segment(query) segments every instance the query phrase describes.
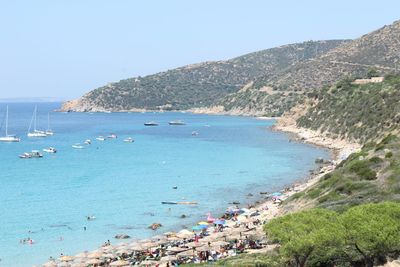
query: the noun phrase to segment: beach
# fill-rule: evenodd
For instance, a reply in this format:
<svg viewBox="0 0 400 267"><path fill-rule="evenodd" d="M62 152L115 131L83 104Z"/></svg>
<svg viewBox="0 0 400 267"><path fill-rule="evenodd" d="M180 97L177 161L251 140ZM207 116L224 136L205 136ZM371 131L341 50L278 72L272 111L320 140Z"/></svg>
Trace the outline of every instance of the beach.
<svg viewBox="0 0 400 267"><path fill-rule="evenodd" d="M287 208L284 201L297 192L301 192L311 187L324 175L333 170L338 163L360 147L354 144L343 141L331 140L319 133L297 128L293 125L283 123L279 122L274 126L275 130L293 133L295 140L329 148L333 152L334 158L326 162L315 172L302 182L297 182L277 192L252 192L248 194L260 194L263 198L252 205L244 207L237 205L228 207L226 212L216 218L212 218L210 213L209 217L199 218L199 230L185 229L175 232L169 232L146 239L117 243L105 243L95 250L82 252L76 255L64 255L57 259L53 259L41 266L127 266L135 264L146 266L170 266L176 263L198 263L208 261L213 261L234 256L240 253L259 253L271 250L274 246L269 245L263 231L263 225L272 219L282 215L303 208L300 206Z"/></svg>

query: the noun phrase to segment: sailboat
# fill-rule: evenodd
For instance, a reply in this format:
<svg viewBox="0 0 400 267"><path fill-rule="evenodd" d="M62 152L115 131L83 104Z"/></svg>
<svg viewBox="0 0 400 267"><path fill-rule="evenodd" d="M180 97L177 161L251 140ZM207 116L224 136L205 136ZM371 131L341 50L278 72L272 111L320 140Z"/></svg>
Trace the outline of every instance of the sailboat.
<svg viewBox="0 0 400 267"><path fill-rule="evenodd" d="M50 136L54 135L54 132L51 130L50 125L50 113L48 113L48 123L47 130L45 132L46 135Z"/></svg>
<svg viewBox="0 0 400 267"><path fill-rule="evenodd" d="M29 137L47 137L46 133L43 131L38 130L36 129L37 113L37 107L36 105L34 111L30 124L29 129L27 135ZM32 125L33 123L33 131L31 131Z"/></svg>
<svg viewBox="0 0 400 267"><path fill-rule="evenodd" d="M8 104L7 106L6 113L5 130L5 136L0 136L0 142L19 142L20 140L21 139L14 135L9 135L8 132Z"/></svg>

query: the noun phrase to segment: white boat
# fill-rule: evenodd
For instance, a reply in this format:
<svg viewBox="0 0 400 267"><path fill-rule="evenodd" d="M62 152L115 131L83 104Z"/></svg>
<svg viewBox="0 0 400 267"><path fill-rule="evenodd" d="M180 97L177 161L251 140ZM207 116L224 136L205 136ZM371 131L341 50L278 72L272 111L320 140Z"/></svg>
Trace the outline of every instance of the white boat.
<svg viewBox="0 0 400 267"><path fill-rule="evenodd" d="M84 148L81 144L77 143L77 144L72 145L73 148L78 149L83 149Z"/></svg>
<svg viewBox="0 0 400 267"><path fill-rule="evenodd" d="M57 151L54 147L51 147L43 149L44 152L51 153L56 153Z"/></svg>
<svg viewBox="0 0 400 267"><path fill-rule="evenodd" d="M4 136L0 136L0 142L18 142L21 140L17 136L8 134L8 105L6 111L5 128L5 134Z"/></svg>
<svg viewBox="0 0 400 267"><path fill-rule="evenodd" d="M181 120L174 120L176 121L171 121L170 120L169 125L178 125L176 126L181 125L185 125L185 122Z"/></svg>
<svg viewBox="0 0 400 267"><path fill-rule="evenodd" d="M196 131L194 131L190 134L193 136L197 136L199 133Z"/></svg>
<svg viewBox="0 0 400 267"><path fill-rule="evenodd" d="M36 105L33 114L28 131L27 136L30 137L47 137L46 132L44 131L38 130L36 129L37 119L37 107ZM33 123L33 131L31 131L32 125Z"/></svg>
<svg viewBox="0 0 400 267"><path fill-rule="evenodd" d="M50 127L50 113L48 113L48 123L47 130L45 132L46 135L50 136L54 135L54 133L52 129Z"/></svg>
<svg viewBox="0 0 400 267"><path fill-rule="evenodd" d="M107 138L114 139L118 138L117 137L117 135L115 134L109 134L111 135L107 136Z"/></svg>
<svg viewBox="0 0 400 267"><path fill-rule="evenodd" d="M36 150L31 150L33 151L28 153L26 152L21 155L18 156L23 159L32 158L42 158L43 156L40 152Z"/></svg>
<svg viewBox="0 0 400 267"><path fill-rule="evenodd" d="M105 138L102 136L98 136L96 139L96 140L101 141L105 141Z"/></svg>
<svg viewBox="0 0 400 267"><path fill-rule="evenodd" d="M84 144L89 145L91 144L91 140L89 139L88 139L84 141Z"/></svg>
<svg viewBox="0 0 400 267"><path fill-rule="evenodd" d="M133 143L134 141L134 139L130 137L127 138L123 140L124 142Z"/></svg>
<svg viewBox="0 0 400 267"><path fill-rule="evenodd" d="M149 121L151 122L145 122L144 125L147 126L158 126L158 123L153 121Z"/></svg>

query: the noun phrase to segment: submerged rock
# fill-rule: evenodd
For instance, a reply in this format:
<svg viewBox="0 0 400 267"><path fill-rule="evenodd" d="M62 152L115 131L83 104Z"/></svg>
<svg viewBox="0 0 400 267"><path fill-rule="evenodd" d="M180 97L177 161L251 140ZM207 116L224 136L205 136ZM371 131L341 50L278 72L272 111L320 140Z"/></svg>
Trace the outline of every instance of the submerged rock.
<svg viewBox="0 0 400 267"><path fill-rule="evenodd" d="M114 237L117 239L128 239L131 237L129 235L125 234L118 234Z"/></svg>
<svg viewBox="0 0 400 267"><path fill-rule="evenodd" d="M156 230L162 226L162 224L160 223L155 223L151 224L148 228L154 230Z"/></svg>
<svg viewBox="0 0 400 267"><path fill-rule="evenodd" d="M317 164L321 164L324 163L324 159L320 157L319 157L315 159L315 163Z"/></svg>

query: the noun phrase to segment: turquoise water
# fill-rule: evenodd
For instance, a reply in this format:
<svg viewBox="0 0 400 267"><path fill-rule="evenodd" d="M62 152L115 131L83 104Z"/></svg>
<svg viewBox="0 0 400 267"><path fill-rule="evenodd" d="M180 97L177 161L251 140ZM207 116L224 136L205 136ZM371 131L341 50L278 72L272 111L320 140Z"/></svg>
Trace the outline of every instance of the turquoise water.
<svg viewBox="0 0 400 267"><path fill-rule="evenodd" d="M25 136L35 104L10 104L10 132L18 134L23 140L19 143L0 143L0 259L0 266L29 266L46 262L49 256L58 257L60 253L71 254L96 248L108 239L113 243L119 243L112 237L120 233L125 233L135 238L140 238L183 227L191 227L193 223L210 211L215 215L223 211L233 201L244 203L254 202L259 196L258 192L278 189L307 175L309 170L314 168L314 158L319 157L329 157L328 151L308 145L289 142L288 136L268 129L274 122L241 117L196 115L179 113L98 113L92 114L70 113L51 113L51 123L56 135L42 139L29 139ZM18 154L35 149L41 149L54 145L58 150L57 154L46 154L40 159L19 159ZM38 125L47 128L47 112L59 107L58 103L46 104L38 104ZM171 206L161 205L160 201L196 201L200 204L196 206ZM74 149L70 146L90 138L93 144L82 150ZM95 140L95 136L116 133L119 138L102 142ZM150 231L146 226L158 221L164 225L159 232ZM182 119L188 124L184 126L169 126L167 121ZM23 245L18 242L27 236L36 241L33 245ZM143 122L152 120L159 122L159 127L144 127ZM135 139L135 143L125 143L121 140L129 136ZM97 220L87 221L86 215L95 215ZM199 136L191 136L192 131L197 131ZM245 197L251 191L255 197ZM1 112L5 111L5 105L0 105ZM179 217L183 214L188 215L184 220Z"/></svg>

